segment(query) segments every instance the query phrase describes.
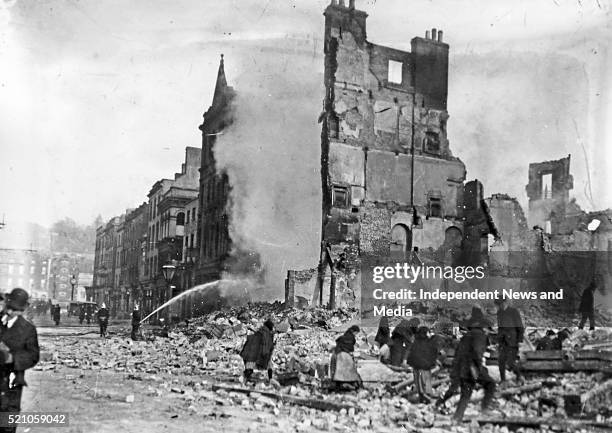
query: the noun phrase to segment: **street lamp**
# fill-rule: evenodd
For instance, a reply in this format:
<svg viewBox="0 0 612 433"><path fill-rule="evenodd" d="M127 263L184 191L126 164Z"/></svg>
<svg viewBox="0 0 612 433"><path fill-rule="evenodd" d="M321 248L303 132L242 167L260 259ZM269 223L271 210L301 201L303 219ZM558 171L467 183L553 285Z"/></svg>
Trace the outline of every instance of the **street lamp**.
<svg viewBox="0 0 612 433"><path fill-rule="evenodd" d="M162 266L162 272L165 280L167 284L167 291L170 291L170 284L172 281L174 277L176 270L176 266L172 264L167 264ZM165 295L162 301L162 305L164 301L165 303Z"/></svg>
<svg viewBox="0 0 612 433"><path fill-rule="evenodd" d="M74 301L74 290L77 283L77 280L75 276L73 275L70 281L71 287L72 285L71 297L71 301Z"/></svg>

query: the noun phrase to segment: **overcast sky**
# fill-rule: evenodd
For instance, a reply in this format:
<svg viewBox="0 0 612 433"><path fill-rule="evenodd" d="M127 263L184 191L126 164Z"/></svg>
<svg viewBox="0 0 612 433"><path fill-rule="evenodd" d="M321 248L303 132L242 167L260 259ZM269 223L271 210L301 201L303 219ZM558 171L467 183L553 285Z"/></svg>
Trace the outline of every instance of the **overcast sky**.
<svg viewBox="0 0 612 433"><path fill-rule="evenodd" d="M246 72L244 47L287 36L321 38L323 34L323 10L328 1L252 0L0 0L0 210L9 222L21 218L47 225L66 215L88 224L100 213L106 219L144 201L151 185L160 178L169 177L180 168L186 146L200 146L199 123L211 100L220 52L226 52L226 74L231 85ZM449 135L452 152L466 163L469 179L478 178L485 184L485 193L507 192L525 202L527 163L571 155L575 183L574 194L585 208L612 207L610 164L612 153L610 144L611 104L610 0L377 0L357 0L357 7L368 11L368 37L372 42L409 49L410 39L433 27L442 29L451 48L449 111ZM590 169L593 204L588 200L587 161ZM317 61L311 73L320 74L323 64ZM318 150L318 136L311 141ZM312 112L315 121L320 112Z"/></svg>

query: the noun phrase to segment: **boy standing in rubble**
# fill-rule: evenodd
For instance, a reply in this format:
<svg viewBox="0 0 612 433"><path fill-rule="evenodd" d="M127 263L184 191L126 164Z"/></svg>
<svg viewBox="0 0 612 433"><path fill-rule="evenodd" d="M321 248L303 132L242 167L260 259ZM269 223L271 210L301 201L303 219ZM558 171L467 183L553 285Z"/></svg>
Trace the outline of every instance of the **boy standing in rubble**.
<svg viewBox="0 0 612 433"><path fill-rule="evenodd" d="M524 340L524 328L520 314L518 310L509 306L505 299L496 299L495 303L498 309L497 313L498 325L498 362L501 382L506 381L506 366L516 375L517 382L521 380L521 376L517 362L519 345Z"/></svg>

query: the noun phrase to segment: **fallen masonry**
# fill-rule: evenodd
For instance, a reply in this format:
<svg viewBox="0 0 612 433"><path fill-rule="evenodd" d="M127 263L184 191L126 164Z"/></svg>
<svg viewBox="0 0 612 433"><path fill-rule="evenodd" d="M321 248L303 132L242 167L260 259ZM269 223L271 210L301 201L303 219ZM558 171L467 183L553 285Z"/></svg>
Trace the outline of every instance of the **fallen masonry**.
<svg viewBox="0 0 612 433"><path fill-rule="evenodd" d="M485 417L479 413L478 402L482 397L480 390L474 394L463 425L453 425L449 420L459 395L451 398L441 410L435 410L433 406L419 403L415 396L412 372L408 369L389 368L377 361L377 348L372 342L377 329L365 328L358 341L355 354L365 387L357 392L339 393L329 391L325 385L328 381L330 350L339 334L358 321L357 310L285 309L279 304L255 304L246 309L233 308L216 312L169 329L166 337L155 337L150 327L145 332L146 341L130 341L128 328L106 339L59 336L44 342L41 362L35 369L61 374L92 399L108 398L129 403L135 399L130 389L123 395L104 395L82 385L84 376L106 372L121 375L125 381L136 381L147 388L145 398L174 399L177 408L196 413L208 403L221 409L236 406L254 413L253 418L264 424L272 417L286 416L292 423L288 430L371 431L397 431L399 425L411 432L478 432L607 431L612 428L612 376L607 368L581 370L577 368L537 370L527 373L525 384L498 389L497 393L500 409ZM283 325L275 336L276 345L274 354L275 378L267 384L260 375L258 383L246 385L242 382L243 364L239 354L247 334L258 327L268 316ZM599 330L594 333L574 331L563 351L551 352L523 351L523 363L557 363L575 365L582 362L610 363L610 351L581 348L609 341L611 330ZM437 396L445 392L450 382L448 367L440 367L433 372L433 387ZM542 329L529 328L527 334L535 339L541 337ZM488 367L494 377L497 371L494 353Z"/></svg>

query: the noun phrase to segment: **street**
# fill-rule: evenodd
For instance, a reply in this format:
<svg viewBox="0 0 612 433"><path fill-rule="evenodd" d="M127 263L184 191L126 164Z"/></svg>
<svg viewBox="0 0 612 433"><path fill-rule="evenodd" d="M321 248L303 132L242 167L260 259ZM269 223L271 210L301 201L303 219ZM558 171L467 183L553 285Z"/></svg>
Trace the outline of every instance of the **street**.
<svg viewBox="0 0 612 433"><path fill-rule="evenodd" d="M264 431L286 431L282 428L258 423L258 415L253 409L237 405L221 406L213 399L200 398L196 395L173 392L164 385L172 384L178 386L187 382L213 381L215 374L192 375L160 374L153 380L140 380L128 379L129 373L115 369L106 369L106 365L113 364L118 354L111 349L118 344L131 344L126 335L103 340L98 335L96 326L79 326L70 322L70 326L38 327L39 341L42 353L52 353L66 346L72 347L76 359L79 352L91 347L108 347L108 356L104 358L105 366L90 369L56 366L52 369L38 368L28 371L26 379L29 385L24 391L22 412L67 412L69 417L69 427L45 427L44 432L98 432L103 433L156 431L191 432L195 431L212 432L254 431L251 426L258 426ZM286 415L274 419L280 426L290 418ZM18 432L43 431L38 428L21 427ZM116 325L109 328L111 334L119 331L122 326ZM135 397L133 402L127 403L125 398L131 395ZM148 344L140 341L135 346ZM197 398L197 406L193 404Z"/></svg>

